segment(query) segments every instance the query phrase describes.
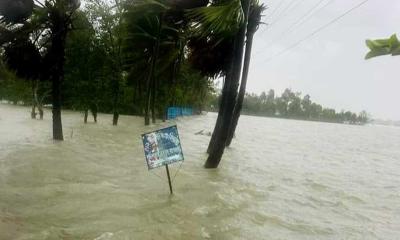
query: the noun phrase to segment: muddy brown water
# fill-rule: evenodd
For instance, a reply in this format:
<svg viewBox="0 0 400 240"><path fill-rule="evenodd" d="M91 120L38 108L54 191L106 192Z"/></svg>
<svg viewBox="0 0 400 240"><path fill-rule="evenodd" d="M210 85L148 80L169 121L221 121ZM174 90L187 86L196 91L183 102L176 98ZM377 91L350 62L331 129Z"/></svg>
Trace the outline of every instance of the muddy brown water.
<svg viewBox="0 0 400 240"><path fill-rule="evenodd" d="M185 117L174 122L162 123L149 127L144 127L142 118L122 115L118 127L111 126L112 115L99 114L98 124L83 124L83 114L64 110L63 117L65 142L55 142L51 141L51 115L47 111L44 121L30 119L29 108L0 104L0 239L88 239L92 240L123 239L350 239L400 239L400 128L379 126L355 126L243 116L231 148L227 149L220 167L215 170L206 170L202 166L206 158L205 150L210 137L206 135L195 135L202 130L211 132L217 115L210 113L204 116ZM175 195L170 196L166 178L165 169L147 170L140 138L141 133L177 123L186 160L176 174L180 163L170 166Z"/></svg>

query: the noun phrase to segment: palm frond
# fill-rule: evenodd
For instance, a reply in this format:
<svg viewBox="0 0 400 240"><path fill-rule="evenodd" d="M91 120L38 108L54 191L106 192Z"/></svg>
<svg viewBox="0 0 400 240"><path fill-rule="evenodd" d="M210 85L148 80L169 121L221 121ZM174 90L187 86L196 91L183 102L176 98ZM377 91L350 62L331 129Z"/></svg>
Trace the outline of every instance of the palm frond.
<svg viewBox="0 0 400 240"><path fill-rule="evenodd" d="M266 8L265 4L260 4L259 0L252 0L252 3L251 3L249 16L247 30L248 28L248 31L253 33L257 31L260 24L262 24L261 20L262 14L266 9Z"/></svg>
<svg viewBox="0 0 400 240"><path fill-rule="evenodd" d="M232 0L231 2L226 4L213 6L204 7L188 10L186 14L188 18L192 19L194 27L196 33L204 37L210 34L223 35L223 36L236 34L240 26L244 20L244 15L240 0Z"/></svg>

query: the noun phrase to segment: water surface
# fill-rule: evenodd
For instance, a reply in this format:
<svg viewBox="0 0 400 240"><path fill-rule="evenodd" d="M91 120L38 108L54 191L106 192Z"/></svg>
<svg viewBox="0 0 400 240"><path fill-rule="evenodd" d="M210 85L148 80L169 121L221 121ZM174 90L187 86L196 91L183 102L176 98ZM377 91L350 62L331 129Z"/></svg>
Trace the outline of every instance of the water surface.
<svg viewBox="0 0 400 240"><path fill-rule="evenodd" d="M211 131L217 115L211 113L205 116L186 117L173 122L144 127L142 118L121 115L119 127L111 126L112 115L99 114L99 123L83 124L83 114L64 110L63 117L65 142L55 142L51 141L51 114L46 112L45 121L31 120L29 108L0 104L0 239L88 239L92 240L119 239L340 239L400 239L400 128L376 126L356 126L242 116L236 137L231 148L227 149L219 169L206 171L202 166L206 158L205 150L210 137L194 134L200 130ZM139 134L174 123L178 125L186 162L171 166L175 194L170 197L164 169L147 171Z"/></svg>

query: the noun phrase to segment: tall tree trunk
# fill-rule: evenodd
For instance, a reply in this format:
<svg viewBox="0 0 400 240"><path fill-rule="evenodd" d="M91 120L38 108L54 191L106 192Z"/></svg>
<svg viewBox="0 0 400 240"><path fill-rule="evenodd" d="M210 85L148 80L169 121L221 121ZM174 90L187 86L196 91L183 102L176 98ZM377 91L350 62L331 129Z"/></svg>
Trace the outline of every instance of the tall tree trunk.
<svg viewBox="0 0 400 240"><path fill-rule="evenodd" d="M88 110L87 107L84 111L84 123L86 124L87 123L88 115Z"/></svg>
<svg viewBox="0 0 400 240"><path fill-rule="evenodd" d="M146 86L146 93L145 112L144 116L145 120L145 125L149 125L150 123L150 111L151 93L151 86L153 67L154 69L153 65L155 61L154 58L154 56L152 56L151 63L151 65L148 76L147 75Z"/></svg>
<svg viewBox="0 0 400 240"><path fill-rule="evenodd" d="M166 122L167 118L167 113L166 112L167 106L166 106L162 108L161 111L160 115L161 115L162 122Z"/></svg>
<svg viewBox="0 0 400 240"><path fill-rule="evenodd" d="M227 76L224 86L224 89L222 97L221 108L219 111L220 124L217 119L217 123L213 133L213 138L210 143L214 143L210 149L208 158L205 164L205 168L217 168L222 157L225 147L229 129L236 100L242 66L243 54L246 34L246 30L250 5L250 0L243 0L241 1L245 17L244 22L240 28L238 33L235 37L233 59L230 70L230 76Z"/></svg>
<svg viewBox="0 0 400 240"><path fill-rule="evenodd" d="M44 113L43 109L43 105L44 99L45 98L47 93L45 93L47 92L43 93L43 97L42 95L40 99L38 97L37 100L37 105L39 113L40 119L41 120L43 120ZM38 82L39 84L39 79Z"/></svg>
<svg viewBox="0 0 400 240"><path fill-rule="evenodd" d="M32 106L31 113L31 119L36 119L36 115L37 115L35 108L36 110L36 104L34 101Z"/></svg>
<svg viewBox="0 0 400 240"><path fill-rule="evenodd" d="M152 85L152 93L151 108L152 122L153 124L156 123L156 113L155 108L156 102L155 104L156 100L157 84L157 78L153 76Z"/></svg>
<svg viewBox="0 0 400 240"><path fill-rule="evenodd" d="M230 146L238 123L241 111L243 105L244 97L246 92L246 88L249 69L251 57L252 45L253 40L254 32L250 32L248 29L247 36L246 45L243 70L239 93L237 101L235 107L233 115L231 124L229 129L228 136L226 143L226 146Z"/></svg>
<svg viewBox="0 0 400 240"><path fill-rule="evenodd" d="M207 149L207 153L210 153L215 146L215 142L217 138L216 134L221 131L220 130L221 124L222 124L223 114L226 104L227 96L226 92L228 91L227 88L229 87L229 83L231 83L231 72L233 68L233 56L231 65L232 64L230 72L229 71L225 77L221 94L221 99L219 103L218 115L217 118L213 133Z"/></svg>
<svg viewBox="0 0 400 240"><path fill-rule="evenodd" d="M44 112L43 111L43 107L40 103L38 107L39 112L40 120L43 120Z"/></svg>
<svg viewBox="0 0 400 240"><path fill-rule="evenodd" d="M93 117L95 123L97 123L97 121L98 107L96 103L92 103L91 106L91 110Z"/></svg>
<svg viewBox="0 0 400 240"><path fill-rule="evenodd" d="M222 101L226 98L226 94L225 97L222 93L226 91L225 88L226 87L225 84L226 83L228 78L230 78L230 74L229 73L223 78L223 82L222 86L223 86L221 93L221 96L218 101L217 104L219 105L218 108L218 114L216 124L213 132L207 149L207 153L209 153L211 152L211 148L214 146L214 142L216 138L215 135L215 134L221 123L222 115L222 110L220 109L223 109L225 105L222 103L225 101ZM233 63L234 62L230 63L233 64ZM233 59L232 60L233 62Z"/></svg>
<svg viewBox="0 0 400 240"><path fill-rule="evenodd" d="M114 87L114 93L113 110L113 125L115 126L118 124L119 114L118 108L119 102L120 83L120 75L121 77L120 73L116 79L115 78Z"/></svg>
<svg viewBox="0 0 400 240"><path fill-rule="evenodd" d="M153 51L151 59L151 64L146 84L146 96L145 117L145 125L149 125L150 123L150 115L152 95L152 88L154 88L154 79L156 63L159 53L160 42L162 23L162 14L160 14L159 18L158 35Z"/></svg>
<svg viewBox="0 0 400 240"><path fill-rule="evenodd" d="M119 112L116 110L114 110L113 117L113 125L116 126L117 126L119 118Z"/></svg>
<svg viewBox="0 0 400 240"><path fill-rule="evenodd" d="M36 82L38 81L36 80L32 80L32 104L31 117L32 119L36 119L36 114L37 116L36 110L35 110L37 106L37 91L38 86Z"/></svg>
<svg viewBox="0 0 400 240"><path fill-rule="evenodd" d="M137 80L136 85L134 87L133 94L134 92L133 101L133 106L140 106L140 108L133 108L134 110L133 114L138 115L136 114L140 115L141 114L140 112L141 104L140 102L141 96L139 95L141 90L139 86L140 86L140 82L141 81Z"/></svg>
<svg viewBox="0 0 400 240"><path fill-rule="evenodd" d="M67 17L64 11L55 11L51 12L52 24L52 43L50 51L51 61L50 63L52 64L50 76L52 83L52 101L53 135L53 139L63 141L63 133L61 115L61 86L64 76L65 49L65 45L67 33L67 23L66 25Z"/></svg>
<svg viewBox="0 0 400 240"><path fill-rule="evenodd" d="M171 87L171 97L169 102L169 106L166 106L166 111L168 108L176 105L176 90L178 82L177 73L179 73L181 68L182 62L184 57L185 49L185 44L183 44L181 43L180 45L178 58L175 60L172 68L171 75L171 82L172 80ZM179 40L177 40L176 44L176 48L179 44ZM186 37L184 41L185 43L187 42ZM165 115L166 117L166 112Z"/></svg>

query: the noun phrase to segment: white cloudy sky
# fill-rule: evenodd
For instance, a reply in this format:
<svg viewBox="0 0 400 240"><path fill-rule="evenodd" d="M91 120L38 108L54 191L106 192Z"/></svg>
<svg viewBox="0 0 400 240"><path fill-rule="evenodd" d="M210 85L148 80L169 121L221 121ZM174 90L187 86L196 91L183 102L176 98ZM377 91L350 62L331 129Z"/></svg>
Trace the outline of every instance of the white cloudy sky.
<svg viewBox="0 0 400 240"><path fill-rule="evenodd" d="M334 108L338 110L344 109L354 111L366 110L376 118L400 120L400 56L394 57L388 56L380 57L366 61L364 57L368 50L365 45L365 38L387 38L393 33L400 33L400 0L370 0L359 8L318 33L303 43L281 55L276 55L319 28L358 4L364 0L261 0L270 8L265 13L265 21L271 23L270 26L262 26L256 34L254 41L251 67L249 76L248 91L258 93L273 88L279 94L286 88L310 94L313 100L325 106ZM321 3L304 23L298 26L290 28L295 22L299 23L299 19L320 1Z"/></svg>

